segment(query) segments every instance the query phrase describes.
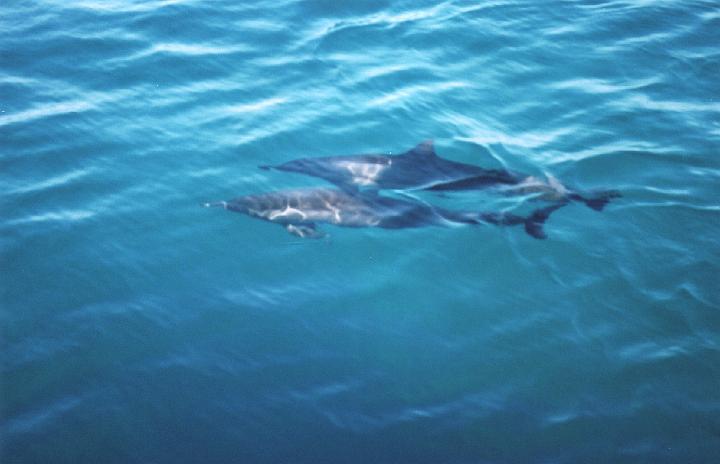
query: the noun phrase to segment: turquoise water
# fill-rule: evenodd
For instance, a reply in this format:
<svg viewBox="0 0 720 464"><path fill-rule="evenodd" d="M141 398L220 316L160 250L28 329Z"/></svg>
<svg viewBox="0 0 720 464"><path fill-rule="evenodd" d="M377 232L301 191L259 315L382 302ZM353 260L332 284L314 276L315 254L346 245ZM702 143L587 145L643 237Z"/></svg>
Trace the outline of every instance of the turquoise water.
<svg viewBox="0 0 720 464"><path fill-rule="evenodd" d="M5 0L0 5L1 352L0 460L4 463L507 463L712 463L720 456L720 200L720 10L716 1L362 1L233 1ZM517 228L467 227L391 230L326 227L327 240L300 240L274 224L200 206L202 202L286 188L326 185L319 179L256 168L308 156L403 151L431 137L440 156L457 161L555 177L579 189L617 189L624 195L599 213L574 203L556 212L547 223L548 240L534 240ZM507 200L467 193L422 194L422 200L444 205L508 207Z"/></svg>

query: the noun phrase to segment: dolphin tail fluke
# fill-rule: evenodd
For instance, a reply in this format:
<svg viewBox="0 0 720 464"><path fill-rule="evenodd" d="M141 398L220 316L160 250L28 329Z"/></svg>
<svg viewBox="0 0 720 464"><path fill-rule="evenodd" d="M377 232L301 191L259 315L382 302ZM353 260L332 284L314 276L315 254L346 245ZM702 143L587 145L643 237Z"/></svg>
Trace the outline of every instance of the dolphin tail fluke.
<svg viewBox="0 0 720 464"><path fill-rule="evenodd" d="M276 166L270 165L259 165L258 167L263 170L271 170Z"/></svg>
<svg viewBox="0 0 720 464"><path fill-rule="evenodd" d="M543 228L544 224L553 212L567 204L567 202L560 202L544 208L537 209L527 216L522 216L510 213L485 213L481 215L482 220L489 223L502 226L507 226L522 225L527 233L531 236L537 239L545 239L547 236Z"/></svg>
<svg viewBox="0 0 720 464"><path fill-rule="evenodd" d="M611 198L605 197L599 197L595 198L585 199L584 202L588 207L596 211L602 211L609 202Z"/></svg>
<svg viewBox="0 0 720 464"><path fill-rule="evenodd" d="M523 222L525 230L529 235L537 239L545 239L547 236L543 228L544 224L553 212L562 207L567 203L562 202L550 206L533 211L529 216L523 218Z"/></svg>
<svg viewBox="0 0 720 464"><path fill-rule="evenodd" d="M533 237L539 239L543 239L548 238L543 229L543 226L552 213L569 203L566 201L562 201L555 204L535 210L526 219L525 217L524 225L526 232Z"/></svg>
<svg viewBox="0 0 720 464"><path fill-rule="evenodd" d="M606 191L593 194L593 196L583 196L578 194L574 194L569 197L573 200L580 201L590 208L596 211L602 211L605 207L612 199L621 197L620 193L616 191Z"/></svg>

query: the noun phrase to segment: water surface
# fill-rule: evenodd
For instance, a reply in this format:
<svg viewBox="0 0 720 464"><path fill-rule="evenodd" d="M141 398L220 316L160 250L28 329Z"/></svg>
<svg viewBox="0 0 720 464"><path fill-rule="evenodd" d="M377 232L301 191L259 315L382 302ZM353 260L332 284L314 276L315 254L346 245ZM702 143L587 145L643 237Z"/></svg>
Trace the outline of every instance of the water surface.
<svg viewBox="0 0 720 464"><path fill-rule="evenodd" d="M720 453L720 239L720 83L720 14L715 1L298 1L5 1L0 6L0 118L2 394L0 458L6 463L246 462L250 463L713 462ZM327 227L328 240L302 241L276 225L200 206L202 202L285 188L325 185L317 179L256 168L304 156L403 151L431 137L440 155L458 161L556 177L579 189L613 188L624 194L601 214L575 203L555 213L546 226L549 240L533 240L517 228L467 227L394 231ZM422 199L446 205L484 206L468 193Z"/></svg>

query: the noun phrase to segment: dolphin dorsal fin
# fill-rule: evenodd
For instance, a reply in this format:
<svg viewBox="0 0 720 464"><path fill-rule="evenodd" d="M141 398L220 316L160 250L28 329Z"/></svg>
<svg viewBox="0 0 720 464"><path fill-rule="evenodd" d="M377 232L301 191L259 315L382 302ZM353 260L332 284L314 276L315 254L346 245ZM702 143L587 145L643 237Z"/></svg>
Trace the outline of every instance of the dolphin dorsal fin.
<svg viewBox="0 0 720 464"><path fill-rule="evenodd" d="M433 157L437 156L434 150L434 142L430 139L422 142L407 152L406 154L411 156L420 157Z"/></svg>

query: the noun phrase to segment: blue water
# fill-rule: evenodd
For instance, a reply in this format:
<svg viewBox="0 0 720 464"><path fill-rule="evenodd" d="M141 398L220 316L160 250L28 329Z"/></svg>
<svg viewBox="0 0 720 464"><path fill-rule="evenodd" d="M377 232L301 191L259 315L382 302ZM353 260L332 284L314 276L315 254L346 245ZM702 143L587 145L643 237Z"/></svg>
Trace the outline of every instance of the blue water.
<svg viewBox="0 0 720 464"><path fill-rule="evenodd" d="M664 0L506 1L361 1L5 0L0 3L1 366L0 461L8 463L713 463L720 455L720 10L717 1ZM323 180L256 168L307 156L401 152L431 137L440 156L457 161L555 177L577 189L617 189L624 195L599 213L574 203L556 212L546 224L548 240L534 240L520 229L489 226L392 230L325 227L326 240L303 240L270 223L200 205L205 201L302 186L324 186ZM480 201L471 193L421 196L424 201L467 207ZM514 207L505 197L492 208Z"/></svg>

